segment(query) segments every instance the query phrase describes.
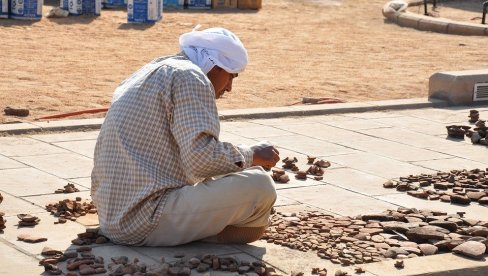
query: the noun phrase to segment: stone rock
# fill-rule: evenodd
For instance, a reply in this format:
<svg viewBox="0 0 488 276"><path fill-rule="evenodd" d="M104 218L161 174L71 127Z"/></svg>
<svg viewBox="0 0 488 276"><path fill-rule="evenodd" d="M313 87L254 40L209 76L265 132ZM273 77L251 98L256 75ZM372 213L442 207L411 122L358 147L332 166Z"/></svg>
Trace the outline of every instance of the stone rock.
<svg viewBox="0 0 488 276"><path fill-rule="evenodd" d="M23 241L29 243L37 243L47 241L48 239L43 237L33 236L32 236L28 234L21 234L17 236L17 238L18 240Z"/></svg>
<svg viewBox="0 0 488 276"><path fill-rule="evenodd" d="M482 243L474 241L468 241L459 245L452 250L453 252L472 258L478 259L482 259L484 254L486 250L486 245Z"/></svg>
<svg viewBox="0 0 488 276"><path fill-rule="evenodd" d="M451 198L451 203L463 205L467 205L470 204L471 200L466 196L460 195L452 195Z"/></svg>
<svg viewBox="0 0 488 276"><path fill-rule="evenodd" d="M488 205L488 196L487 196L480 198L478 201L478 203L484 205Z"/></svg>
<svg viewBox="0 0 488 276"><path fill-rule="evenodd" d="M448 221L435 220L437 221L432 221L428 223L431 225L432 225L444 228L452 232L455 232L457 229L458 228L456 223Z"/></svg>
<svg viewBox="0 0 488 276"><path fill-rule="evenodd" d="M486 192L467 192L466 195L470 200L477 201L487 195Z"/></svg>
<svg viewBox="0 0 488 276"><path fill-rule="evenodd" d="M29 115L29 109L25 108L15 107L7 106L4 110L5 115L10 116L12 116L25 117Z"/></svg>
<svg viewBox="0 0 488 276"><path fill-rule="evenodd" d="M392 247L387 250L386 251L383 255L387 258L395 258L398 256L396 255L404 254L402 255L407 255L408 253L407 251L401 248L396 247Z"/></svg>
<svg viewBox="0 0 488 276"><path fill-rule="evenodd" d="M407 236L409 240L421 242L426 241L431 239L436 240L443 240L444 238L444 233L438 231L434 229L426 227L421 227L410 229L410 230L406 232L406 237Z"/></svg>
<svg viewBox="0 0 488 276"><path fill-rule="evenodd" d="M419 247L423 255L426 256L433 255L437 253L438 252L438 248L435 246L431 244L419 244Z"/></svg>

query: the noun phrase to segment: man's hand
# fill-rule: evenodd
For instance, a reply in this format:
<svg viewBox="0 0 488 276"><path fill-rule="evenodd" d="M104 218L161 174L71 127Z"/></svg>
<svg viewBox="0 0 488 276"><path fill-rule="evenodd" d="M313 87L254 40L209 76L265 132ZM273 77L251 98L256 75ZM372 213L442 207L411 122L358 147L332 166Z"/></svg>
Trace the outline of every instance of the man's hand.
<svg viewBox="0 0 488 276"><path fill-rule="evenodd" d="M276 165L276 163L280 160L279 153L279 152L274 146L270 145L269 146L259 147L252 147L254 152L253 157L253 161L252 165L255 166L262 166L265 170L269 170Z"/></svg>

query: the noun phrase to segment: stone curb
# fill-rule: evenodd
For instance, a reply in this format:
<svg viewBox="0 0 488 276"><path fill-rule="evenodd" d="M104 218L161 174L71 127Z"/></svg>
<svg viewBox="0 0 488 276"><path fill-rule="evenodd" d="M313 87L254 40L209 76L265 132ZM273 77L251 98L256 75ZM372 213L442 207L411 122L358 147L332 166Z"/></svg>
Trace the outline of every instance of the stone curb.
<svg viewBox="0 0 488 276"><path fill-rule="evenodd" d="M307 105L280 107L228 110L224 110L219 113L219 117L222 121L236 119L262 119L279 118L293 116L307 116L333 114L362 112L388 110L411 109L433 107L444 107L448 106L448 102L443 100L433 99L415 98L417 99L406 99L364 102L350 103L345 103L326 105ZM57 131L83 131L100 129L105 118L98 118L96 119L62 120L56 121L28 122L8 124L0 124L0 136L11 135L16 135Z"/></svg>
<svg viewBox="0 0 488 276"><path fill-rule="evenodd" d="M488 35L488 26L486 25L451 20L443 18L437 18L413 13L406 11L408 12L383 13L384 16L391 21L403 27L407 27L425 31L458 35L472 35L483 36ZM408 5L410 6L419 4L416 2L412 2Z"/></svg>

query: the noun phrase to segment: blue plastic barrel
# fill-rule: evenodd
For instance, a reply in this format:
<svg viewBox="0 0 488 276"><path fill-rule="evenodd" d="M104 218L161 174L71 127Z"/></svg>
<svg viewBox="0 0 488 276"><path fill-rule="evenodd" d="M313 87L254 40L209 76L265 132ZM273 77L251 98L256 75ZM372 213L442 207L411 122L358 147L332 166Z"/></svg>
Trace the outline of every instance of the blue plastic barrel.
<svg viewBox="0 0 488 276"><path fill-rule="evenodd" d="M8 18L9 13L8 9L9 3L8 1L10 0L0 0L0 18Z"/></svg>
<svg viewBox="0 0 488 276"><path fill-rule="evenodd" d="M210 0L187 0L188 6L187 4L188 9L211 9L212 5L212 1Z"/></svg>
<svg viewBox="0 0 488 276"><path fill-rule="evenodd" d="M164 8L177 9L183 9L184 7L184 0L163 0L163 6Z"/></svg>
<svg viewBox="0 0 488 276"><path fill-rule="evenodd" d="M102 3L103 7L108 8L125 7L127 6L127 0L103 0Z"/></svg>
<svg viewBox="0 0 488 276"><path fill-rule="evenodd" d="M42 12L43 0L10 0L10 12L9 17L14 19L29 20L40 20L42 17Z"/></svg>
<svg viewBox="0 0 488 276"><path fill-rule="evenodd" d="M87 15L100 16L101 8L101 0L60 0L61 2L61 7L66 10L69 11L69 15L76 15L74 16L83 15Z"/></svg>
<svg viewBox="0 0 488 276"><path fill-rule="evenodd" d="M160 21L162 18L163 5L162 0L128 0L127 8L128 16L128 23L154 23Z"/></svg>

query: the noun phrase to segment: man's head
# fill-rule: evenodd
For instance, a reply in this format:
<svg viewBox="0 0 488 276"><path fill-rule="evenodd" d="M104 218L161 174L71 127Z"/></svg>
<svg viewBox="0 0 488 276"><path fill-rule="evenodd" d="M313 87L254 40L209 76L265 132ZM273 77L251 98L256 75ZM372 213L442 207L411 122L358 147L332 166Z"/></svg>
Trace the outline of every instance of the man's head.
<svg viewBox="0 0 488 276"><path fill-rule="evenodd" d="M242 43L236 35L229 31L223 28L211 28L201 31L194 31L180 35L180 47L194 64L199 66L209 79L214 87L216 98L220 98L226 91L231 91L232 87L232 81L238 74L244 70L248 62L248 57L247 52Z"/></svg>

